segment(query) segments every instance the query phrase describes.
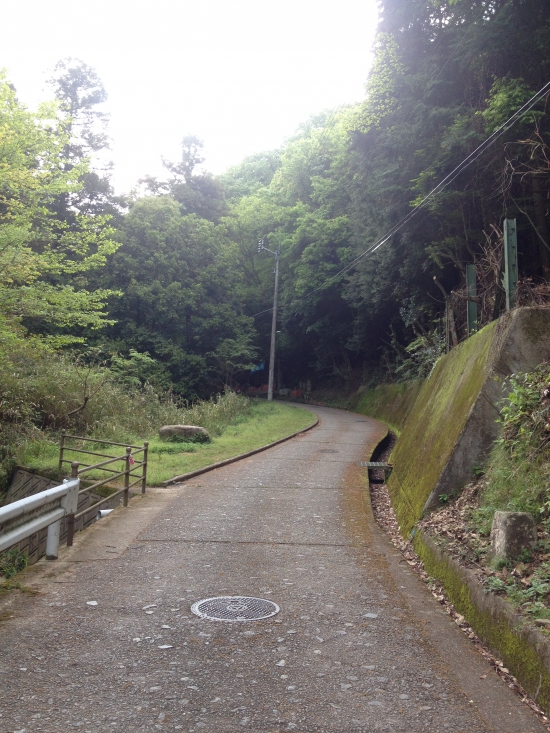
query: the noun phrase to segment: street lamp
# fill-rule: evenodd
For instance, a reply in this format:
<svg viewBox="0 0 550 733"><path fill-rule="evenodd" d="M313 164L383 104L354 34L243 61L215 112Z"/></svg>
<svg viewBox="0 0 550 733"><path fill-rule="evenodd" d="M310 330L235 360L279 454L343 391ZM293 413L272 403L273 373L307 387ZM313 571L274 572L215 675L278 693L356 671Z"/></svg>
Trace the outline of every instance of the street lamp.
<svg viewBox="0 0 550 733"><path fill-rule="evenodd" d="M258 241L258 253L264 250L271 253L275 258L275 276L274 295L272 321L271 339L268 384L268 401L273 400L274 367L275 363L276 324L277 318L278 292L279 271L280 249L280 244L277 248L276 252L269 250L265 245L265 241L263 238Z"/></svg>

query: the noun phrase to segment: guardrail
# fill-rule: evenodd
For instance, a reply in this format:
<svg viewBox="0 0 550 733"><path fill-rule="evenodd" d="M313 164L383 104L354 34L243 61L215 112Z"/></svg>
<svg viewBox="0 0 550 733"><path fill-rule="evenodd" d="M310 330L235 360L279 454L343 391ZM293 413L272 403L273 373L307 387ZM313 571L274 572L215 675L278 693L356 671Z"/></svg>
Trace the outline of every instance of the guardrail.
<svg viewBox="0 0 550 733"><path fill-rule="evenodd" d="M58 557L61 518L74 516L78 505L80 481L78 477L73 477L59 486L51 488L37 494L19 500L0 508L0 552L9 548L33 534L46 527L48 528L46 548L46 558L52 560Z"/></svg>
<svg viewBox="0 0 550 733"><path fill-rule="evenodd" d="M77 478L90 471L98 470L113 474L106 478L99 480L79 492L80 496L124 476L124 487L93 505L93 509L99 509L101 505L110 501L118 495L123 494L123 506L128 506L129 490L137 484L141 484L141 493L145 494L146 488L147 462L148 456L148 441L141 446L130 445L106 440L70 435L62 431L60 442L60 448L59 469L62 470L65 463L71 463L71 478ZM67 440L75 440L87 443L94 443L125 448L125 454L116 456L67 445ZM94 464L86 464L64 458L66 451L74 453L106 458L107 460ZM76 521L90 511L90 507L78 513L68 517L67 536L67 546L73 545ZM110 466L118 461L125 461L123 470L116 470ZM143 453L143 461L137 461L133 457L139 453ZM136 476L136 471L140 471L140 475L131 482L131 478Z"/></svg>

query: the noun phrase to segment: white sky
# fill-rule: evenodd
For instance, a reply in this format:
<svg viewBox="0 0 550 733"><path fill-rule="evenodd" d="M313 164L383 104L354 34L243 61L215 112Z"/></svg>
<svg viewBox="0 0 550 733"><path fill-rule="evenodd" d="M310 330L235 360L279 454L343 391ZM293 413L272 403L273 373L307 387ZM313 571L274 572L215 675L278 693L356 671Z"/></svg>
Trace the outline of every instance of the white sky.
<svg viewBox="0 0 550 733"><path fill-rule="evenodd" d="M110 96L104 110L110 113L111 157L115 164L113 181L118 191L128 191L143 174L162 175L161 156L179 161L181 140L185 134L195 134L205 141L205 168L217 174L250 154L278 147L311 114L361 100L371 61L371 50L377 18L376 0L273 0L148 0L0 0L0 67L5 67L21 101L34 108L38 101L51 98L51 92L45 83L57 61L68 56L77 57L96 69Z"/></svg>

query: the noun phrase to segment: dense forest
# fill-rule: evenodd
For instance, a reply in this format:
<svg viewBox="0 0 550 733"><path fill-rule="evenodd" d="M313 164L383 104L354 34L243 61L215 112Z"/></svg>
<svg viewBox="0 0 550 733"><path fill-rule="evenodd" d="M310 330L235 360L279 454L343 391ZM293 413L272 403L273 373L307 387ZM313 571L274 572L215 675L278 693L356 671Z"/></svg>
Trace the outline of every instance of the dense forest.
<svg viewBox="0 0 550 733"><path fill-rule="evenodd" d="M51 82L51 100L34 113L25 107L7 77L0 78L0 414L6 452L14 430L28 418L36 430L63 426L72 414L81 416L94 391L88 368L104 369L124 383L192 401L229 386L243 389L266 380L265 372L250 372L252 366L268 358L273 288L273 257L256 246L261 237L272 252L281 247L281 271L277 382L290 388L309 378L314 386L415 378L426 374L445 348L446 314L452 313L458 339L466 338L465 266L476 265L481 325L499 315L501 307L502 222L505 217L517 218L521 304L548 301L550 269L550 127L547 111L550 89L550 6L537 0L382 0L374 60L362 103L318 114L305 122L281 149L257 154L217 177L205 170L200 137L185 136L180 161L165 161L165 179L146 177L127 198L114 195L108 165L108 119L97 110L107 94L95 71L80 60L61 60ZM80 394L62 398L64 409L54 409L37 386L42 374L60 374L72 364L80 371ZM529 101L523 113L506 122Z"/></svg>

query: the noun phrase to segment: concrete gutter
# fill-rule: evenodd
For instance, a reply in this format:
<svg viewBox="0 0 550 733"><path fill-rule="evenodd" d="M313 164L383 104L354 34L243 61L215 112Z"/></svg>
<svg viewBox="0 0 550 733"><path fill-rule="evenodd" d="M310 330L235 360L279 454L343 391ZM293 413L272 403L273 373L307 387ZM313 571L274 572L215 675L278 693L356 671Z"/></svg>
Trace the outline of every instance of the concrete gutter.
<svg viewBox="0 0 550 733"><path fill-rule="evenodd" d="M314 428L321 422L318 416L313 424L307 427L266 445L238 455L201 468L174 477L161 483L161 486L167 487L173 484L180 483L197 476L254 455L289 440Z"/></svg>

